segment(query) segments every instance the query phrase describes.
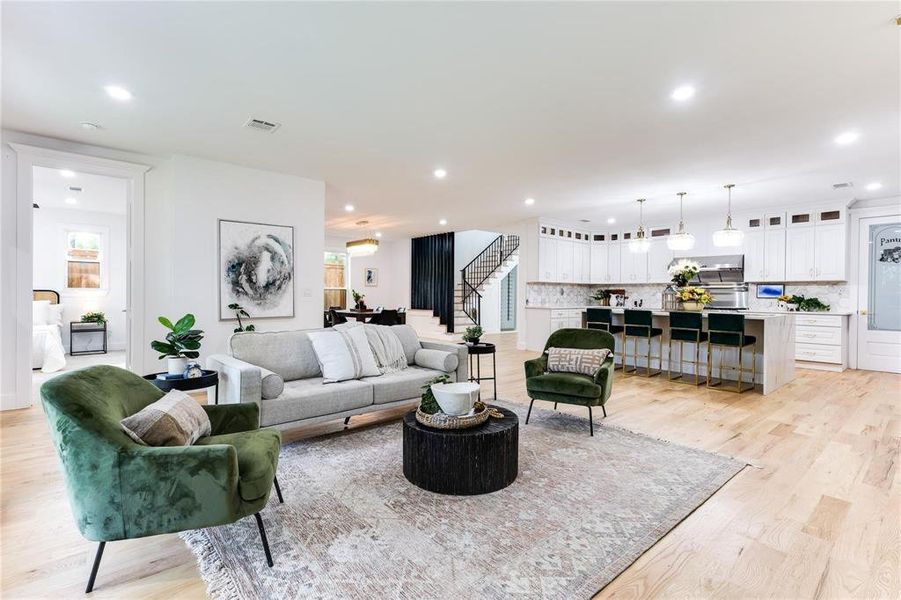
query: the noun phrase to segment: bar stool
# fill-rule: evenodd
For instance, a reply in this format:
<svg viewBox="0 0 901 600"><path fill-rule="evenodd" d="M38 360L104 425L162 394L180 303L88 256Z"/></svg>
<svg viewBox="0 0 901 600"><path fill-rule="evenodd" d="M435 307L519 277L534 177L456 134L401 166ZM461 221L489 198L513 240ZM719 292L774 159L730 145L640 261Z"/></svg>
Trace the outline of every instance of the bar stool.
<svg viewBox="0 0 901 600"><path fill-rule="evenodd" d="M624 315L625 328L623 340L623 373L640 375L637 359L638 355L638 344L640 339L646 339L648 344L647 355L647 370L643 377L650 377L661 374L661 370L652 372L651 367L652 351L652 339L662 337L663 330L652 326L653 315L651 311L645 310L626 309ZM633 367L630 371L625 367L626 343L629 338L634 338L633 361ZM657 357L658 365L662 370L662 339Z"/></svg>
<svg viewBox="0 0 901 600"><path fill-rule="evenodd" d="M708 377L700 379L700 345L708 340L708 333L703 331L703 320L700 312L686 312L674 311L669 313L670 332L668 346L668 373L667 377L669 381L683 380L683 384L692 382L683 379L683 361L694 366L695 376L693 385L697 386L706 382L709 377L709 365L708 369ZM672 357L673 341L677 341L679 345L679 374L673 378L673 362ZM684 361L684 345L687 342L695 345L695 361Z"/></svg>
<svg viewBox="0 0 901 600"><path fill-rule="evenodd" d="M624 331L624 327L620 325L614 325L612 322L612 310L608 308L588 307L586 310L586 325L588 329L597 329L606 331L612 334L616 339L616 334L622 334ZM625 344L625 339L621 336L621 346L624 354ZM621 356L620 361L619 368L624 368L624 362Z"/></svg>
<svg viewBox="0 0 901 600"><path fill-rule="evenodd" d="M738 393L754 389L756 376L756 337L744 334L745 316L738 314L709 313L708 318L708 356L707 387L713 387L723 384L722 372L723 368L723 354L726 348L736 348L738 352L738 366L728 365L726 370L739 371L735 389L722 388L727 391ZM749 387L743 386L744 369L743 364L743 349L748 346L752 346L751 382ZM720 348L719 380L713 383L713 364L712 359L714 346Z"/></svg>

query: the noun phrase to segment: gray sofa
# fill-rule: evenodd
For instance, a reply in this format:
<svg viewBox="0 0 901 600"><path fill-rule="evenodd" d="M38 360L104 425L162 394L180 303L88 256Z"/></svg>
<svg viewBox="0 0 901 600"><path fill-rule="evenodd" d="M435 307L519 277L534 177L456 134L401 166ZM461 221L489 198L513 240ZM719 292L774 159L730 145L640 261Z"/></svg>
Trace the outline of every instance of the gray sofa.
<svg viewBox="0 0 901 600"><path fill-rule="evenodd" d="M414 406L420 397L422 386L444 373L453 381L466 381L468 377L467 352L465 345L421 341L410 325L396 325L391 327L401 341L409 367L398 372L355 380L324 384L316 355L306 331L256 332L233 333L228 342L228 355L219 354L208 357L208 367L219 372L220 403L256 402L259 406L261 426L287 429L302 425L338 419L404 405Z"/></svg>

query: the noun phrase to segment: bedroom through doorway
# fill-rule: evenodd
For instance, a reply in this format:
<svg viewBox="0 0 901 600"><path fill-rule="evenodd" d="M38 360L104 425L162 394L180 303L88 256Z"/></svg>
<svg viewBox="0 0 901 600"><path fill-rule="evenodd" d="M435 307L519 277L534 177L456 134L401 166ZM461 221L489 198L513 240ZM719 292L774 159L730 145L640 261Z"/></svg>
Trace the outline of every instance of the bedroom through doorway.
<svg viewBox="0 0 901 600"><path fill-rule="evenodd" d="M128 250L127 238L128 180L123 178L34 165L32 169L33 210L33 299L32 390L36 394L43 382L61 373L99 364L107 364L125 368L128 342L127 308Z"/></svg>

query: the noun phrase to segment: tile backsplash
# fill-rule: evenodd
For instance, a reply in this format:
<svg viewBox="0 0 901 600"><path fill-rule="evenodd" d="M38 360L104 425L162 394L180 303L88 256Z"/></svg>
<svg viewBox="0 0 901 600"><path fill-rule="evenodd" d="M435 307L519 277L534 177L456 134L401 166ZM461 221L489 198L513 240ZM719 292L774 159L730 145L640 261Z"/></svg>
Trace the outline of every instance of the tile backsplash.
<svg viewBox="0 0 901 600"><path fill-rule="evenodd" d="M628 297L626 305L632 307L635 300L643 300L643 308L659 308L662 304L662 295L665 285L659 284L602 286L597 285L577 284L528 283L526 293L526 306L557 307L578 307L596 304L590 298L595 290L606 287L625 289ZM834 283L786 284L786 293L802 295L809 297L817 297L835 311L854 311L849 285L843 281ZM760 299L756 297L756 284L750 284L749 297L749 308L759 310L777 310L777 303L776 299Z"/></svg>

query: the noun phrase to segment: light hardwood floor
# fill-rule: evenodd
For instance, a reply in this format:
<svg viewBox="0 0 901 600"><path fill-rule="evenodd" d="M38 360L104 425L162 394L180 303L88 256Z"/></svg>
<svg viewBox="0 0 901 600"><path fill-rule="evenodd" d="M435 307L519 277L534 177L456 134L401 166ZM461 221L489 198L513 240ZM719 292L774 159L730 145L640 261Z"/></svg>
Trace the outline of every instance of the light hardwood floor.
<svg viewBox="0 0 901 600"><path fill-rule="evenodd" d="M772 395L734 394L668 382L661 378L625 378L617 371L607 422L678 443L742 458L756 466L742 472L598 594L603 598L898 598L901 545L901 478L897 476L901 438L901 376L863 371L836 373L800 370L797 380ZM2 598L68 598L82 595L95 547L77 534L41 408L37 407L0 414L0 470ZM93 596L97 598L203 598L206 592L191 553L176 535L170 535L108 544ZM521 362L534 354L515 351L515 335L493 336L498 345L499 397L527 403ZM340 423L293 432L286 440L342 430ZM352 427L362 427L400 414L355 418Z"/></svg>

